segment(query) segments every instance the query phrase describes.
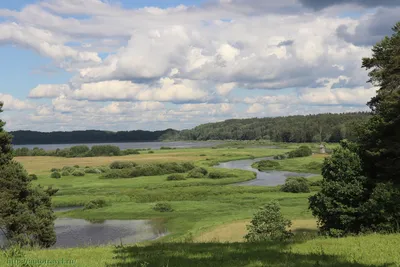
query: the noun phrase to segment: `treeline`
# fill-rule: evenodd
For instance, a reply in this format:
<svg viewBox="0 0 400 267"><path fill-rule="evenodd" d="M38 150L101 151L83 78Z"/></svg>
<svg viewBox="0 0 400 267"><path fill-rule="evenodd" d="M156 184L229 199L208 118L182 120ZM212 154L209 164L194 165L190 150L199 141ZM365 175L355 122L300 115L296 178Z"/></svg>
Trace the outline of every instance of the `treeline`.
<svg viewBox="0 0 400 267"><path fill-rule="evenodd" d="M119 142L136 142L159 141L167 139L174 139L178 131L171 129L160 131L144 131L140 130L130 131L123 131L117 132L94 130L63 132L47 132L25 131L18 131L10 132L13 136L13 145L34 144L62 144L85 143L96 143Z"/></svg>
<svg viewBox="0 0 400 267"><path fill-rule="evenodd" d="M365 122L371 117L370 113L364 112L356 112L358 113L326 114L300 116L293 116L269 118L233 119L222 122L205 124L196 127L190 130L184 130L174 136L178 140L259 140L257 139L270 140L276 142L295 142L299 143L306 142L338 142L343 139L355 140L356 136L356 131L357 127L360 123Z"/></svg>

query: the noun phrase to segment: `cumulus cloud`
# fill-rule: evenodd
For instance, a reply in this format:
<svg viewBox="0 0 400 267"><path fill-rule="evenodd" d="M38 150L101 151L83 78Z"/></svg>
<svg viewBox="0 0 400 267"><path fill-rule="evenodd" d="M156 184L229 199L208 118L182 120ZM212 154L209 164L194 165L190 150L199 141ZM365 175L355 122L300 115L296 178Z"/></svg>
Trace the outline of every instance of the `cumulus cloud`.
<svg viewBox="0 0 400 267"><path fill-rule="evenodd" d="M31 98L55 98L61 95L68 95L72 92L68 84L41 84L31 90L29 94L30 99Z"/></svg>
<svg viewBox="0 0 400 267"><path fill-rule="evenodd" d="M300 1L304 6L309 7L315 9L322 9L330 6L347 4L351 4L358 5L366 7L390 6L400 6L400 4L398 0L300 0Z"/></svg>
<svg viewBox="0 0 400 267"><path fill-rule="evenodd" d="M28 110L36 108L34 104L27 101L20 100L15 98L11 95L7 94L4 94L0 93L0 102L4 103L3 108L5 110Z"/></svg>

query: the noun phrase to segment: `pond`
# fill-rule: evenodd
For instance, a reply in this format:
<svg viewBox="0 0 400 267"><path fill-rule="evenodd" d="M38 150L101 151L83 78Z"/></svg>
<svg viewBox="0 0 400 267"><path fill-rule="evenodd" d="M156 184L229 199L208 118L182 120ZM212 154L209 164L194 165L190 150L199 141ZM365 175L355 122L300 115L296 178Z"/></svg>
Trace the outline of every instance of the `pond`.
<svg viewBox="0 0 400 267"><path fill-rule="evenodd" d="M257 176L256 179L244 182L237 183L234 185L238 185L245 186L243 185L252 186L275 186L284 184L287 177L295 176L300 177L304 177L308 178L316 175L317 174L305 173L301 173L285 171L276 171L274 170L261 172L251 166L252 164L261 160L273 160L273 157L265 157L263 158L251 159L232 161L221 163L213 167L231 169L239 169L244 170L251 171L255 172Z"/></svg>

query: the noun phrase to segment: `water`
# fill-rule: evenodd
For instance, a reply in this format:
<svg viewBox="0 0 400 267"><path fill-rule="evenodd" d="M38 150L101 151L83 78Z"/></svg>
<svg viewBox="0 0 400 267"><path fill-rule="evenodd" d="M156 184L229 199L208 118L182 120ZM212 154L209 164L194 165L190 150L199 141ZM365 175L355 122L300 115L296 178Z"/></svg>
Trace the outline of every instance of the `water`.
<svg viewBox="0 0 400 267"><path fill-rule="evenodd" d="M210 147L224 143L223 141L205 141L189 142L177 141L175 142L139 142L117 143L97 143L75 144L42 144L34 145L36 144L28 145L15 145L13 146L15 149L25 147L32 149L35 147L42 148L47 151L56 150L57 148L61 149L68 148L74 146L81 145L85 145L89 147L96 145L112 145L117 146L121 149L145 149L149 148L154 149L159 149L162 147L183 148L206 147Z"/></svg>
<svg viewBox="0 0 400 267"><path fill-rule="evenodd" d="M221 163L215 167L221 168L246 170L255 172L257 176L256 179L248 181L235 184L236 185L259 186L275 186L284 184L287 177L295 176L300 177L304 177L308 178L309 177L316 176L316 174L306 173L302 173L283 171L277 171L273 170L269 171L261 172L256 169L251 167L252 164L261 160L272 160L272 157L267 157L263 158L243 160L240 160Z"/></svg>
<svg viewBox="0 0 400 267"><path fill-rule="evenodd" d="M58 218L55 222L55 230L57 238L57 241L53 248L66 248L101 245L121 244L131 244L149 240L153 240L166 235L167 231L161 221L147 220L118 220L90 221L81 219L63 218ZM3 235L0 235L0 245L5 244L5 239Z"/></svg>

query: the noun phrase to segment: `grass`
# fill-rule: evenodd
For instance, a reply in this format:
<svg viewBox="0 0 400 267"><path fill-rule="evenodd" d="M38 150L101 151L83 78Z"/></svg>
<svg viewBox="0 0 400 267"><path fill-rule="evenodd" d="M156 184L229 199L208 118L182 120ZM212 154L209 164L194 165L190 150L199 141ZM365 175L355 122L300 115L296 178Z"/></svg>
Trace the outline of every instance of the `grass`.
<svg viewBox="0 0 400 267"><path fill-rule="evenodd" d="M81 218L89 220L124 219L155 219L164 223L168 230L168 235L155 241L129 246L115 246L85 247L69 249L28 250L24 252L26 259L71 259L76 261L74 266L105 266L112 267L135 266L320 266L400 266L399 235L376 235L338 239L315 238L311 240L308 235L290 244L269 243L251 244L242 242L242 238L246 232L246 225L258 207L273 199L279 201L283 214L293 221L293 229L301 238L303 232L315 232L315 220L308 209L308 197L316 192L296 194L280 192L278 187L241 186L230 185L234 183L254 179L254 173L248 171L218 169L218 171L233 174L237 177L218 179L190 179L179 181L167 181L168 175L141 177L129 179L99 179L99 174L87 174L83 177L66 176L59 179L50 179L50 169L76 165L81 167L107 165L114 161L132 161L140 163L192 161L210 171L215 170L211 166L219 162L257 157L271 156L287 152L294 148L295 144L286 145L285 149L256 148L254 143L239 142L241 149L233 147L156 150L154 154L145 154L115 157L75 158L43 157L21 157L16 159L24 165L30 173L38 174L38 180L33 183L60 188L59 192L53 197L53 205L58 207L81 206L94 199L104 199L110 206L89 210L79 210L57 213L59 217ZM288 159L279 161L282 170L316 173L312 179L320 179L319 171L307 169L306 165L311 162L322 162L324 157L314 155L306 158ZM171 205L173 212L160 212L153 209L154 204L162 201ZM0 266L6 266L7 257L0 253Z"/></svg>

